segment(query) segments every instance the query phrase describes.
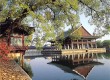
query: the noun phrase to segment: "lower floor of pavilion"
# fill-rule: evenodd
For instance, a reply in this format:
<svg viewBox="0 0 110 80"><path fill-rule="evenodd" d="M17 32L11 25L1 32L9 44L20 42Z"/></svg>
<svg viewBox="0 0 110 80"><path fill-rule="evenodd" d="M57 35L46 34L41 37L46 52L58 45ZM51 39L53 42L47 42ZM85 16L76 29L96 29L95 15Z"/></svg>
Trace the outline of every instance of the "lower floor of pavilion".
<svg viewBox="0 0 110 80"><path fill-rule="evenodd" d="M96 40L85 40L81 39L83 40L75 40L63 42L62 49L84 49L93 48L97 48Z"/></svg>

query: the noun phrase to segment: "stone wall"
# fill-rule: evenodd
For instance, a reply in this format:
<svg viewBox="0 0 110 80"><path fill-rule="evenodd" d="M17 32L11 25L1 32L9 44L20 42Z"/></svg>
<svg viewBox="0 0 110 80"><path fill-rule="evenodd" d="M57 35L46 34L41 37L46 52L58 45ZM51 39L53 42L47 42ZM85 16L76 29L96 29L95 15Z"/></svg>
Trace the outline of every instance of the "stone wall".
<svg viewBox="0 0 110 80"><path fill-rule="evenodd" d="M6 61L0 61L0 80L32 80L26 72L13 60L10 60Z"/></svg>

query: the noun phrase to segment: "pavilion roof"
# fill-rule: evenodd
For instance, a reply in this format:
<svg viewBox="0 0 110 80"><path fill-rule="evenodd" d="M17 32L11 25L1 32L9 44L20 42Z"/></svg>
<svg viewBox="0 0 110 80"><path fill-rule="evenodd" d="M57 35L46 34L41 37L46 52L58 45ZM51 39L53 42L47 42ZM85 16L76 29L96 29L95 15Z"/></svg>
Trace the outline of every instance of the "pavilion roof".
<svg viewBox="0 0 110 80"><path fill-rule="evenodd" d="M100 37L92 35L82 26L79 27L73 30L71 29L65 32L64 33L64 38L68 37L72 35L77 36L79 36L83 39L96 39Z"/></svg>

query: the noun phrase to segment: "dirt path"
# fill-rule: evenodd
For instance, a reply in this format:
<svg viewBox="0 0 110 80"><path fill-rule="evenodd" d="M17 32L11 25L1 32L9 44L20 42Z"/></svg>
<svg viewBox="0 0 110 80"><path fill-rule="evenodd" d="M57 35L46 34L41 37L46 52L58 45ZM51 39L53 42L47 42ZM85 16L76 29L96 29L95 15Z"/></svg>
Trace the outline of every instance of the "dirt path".
<svg viewBox="0 0 110 80"><path fill-rule="evenodd" d="M32 80L27 74L26 72L25 74L25 72L15 61L11 60L7 61L4 61L0 62L0 80Z"/></svg>

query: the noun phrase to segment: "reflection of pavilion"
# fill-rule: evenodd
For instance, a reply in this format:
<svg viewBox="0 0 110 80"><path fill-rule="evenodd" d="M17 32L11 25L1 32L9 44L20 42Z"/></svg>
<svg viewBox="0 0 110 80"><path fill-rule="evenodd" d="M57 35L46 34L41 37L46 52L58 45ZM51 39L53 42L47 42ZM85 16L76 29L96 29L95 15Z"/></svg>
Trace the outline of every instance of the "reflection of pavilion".
<svg viewBox="0 0 110 80"><path fill-rule="evenodd" d="M56 55L52 57L52 63L57 63L55 64L54 65L60 68L66 72L76 74L81 76L82 77L84 78L82 79L86 79L88 75L92 69L95 65L99 65L103 63L98 62L97 59L97 53L76 53L72 54L58 55L56 53ZM58 65L59 64L61 65Z"/></svg>
<svg viewBox="0 0 110 80"><path fill-rule="evenodd" d="M92 63L80 65L75 66L75 65L70 64L66 65L62 63L57 63L59 64L55 63L49 63L58 67L64 71L68 73L70 73L75 74L80 76L85 80L86 80L86 79L88 75L92 70L95 65L102 65L102 63L98 62L92 62Z"/></svg>
<svg viewBox="0 0 110 80"><path fill-rule="evenodd" d="M94 66L95 65L87 65L89 66L78 67L72 70L75 72L79 75L83 77L85 79L86 79L88 75Z"/></svg>
<svg viewBox="0 0 110 80"><path fill-rule="evenodd" d="M54 54L54 56L52 56L52 62L61 62L72 63L74 65L87 63L92 62L95 58L97 61L97 53L76 53L72 54L59 54L61 55L57 54Z"/></svg>

